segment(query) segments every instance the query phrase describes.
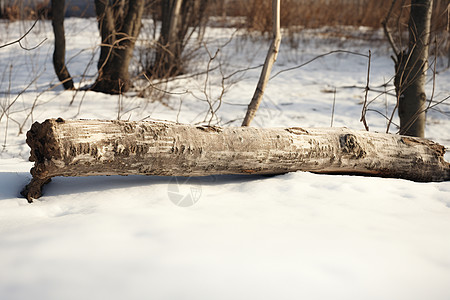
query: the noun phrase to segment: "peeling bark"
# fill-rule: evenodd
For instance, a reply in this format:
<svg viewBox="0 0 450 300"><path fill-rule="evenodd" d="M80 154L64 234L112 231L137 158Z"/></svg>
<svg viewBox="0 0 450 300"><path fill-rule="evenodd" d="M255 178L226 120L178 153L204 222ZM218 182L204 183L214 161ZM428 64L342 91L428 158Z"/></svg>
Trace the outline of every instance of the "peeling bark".
<svg viewBox="0 0 450 300"><path fill-rule="evenodd" d="M34 123L27 135L27 142L31 149L30 161L34 161L35 165L31 170L33 178L21 193L30 201L41 196L43 185L55 176L130 175L201 176L217 174L279 174L298 170L334 174L354 174L400 178L418 181L444 181L450 179L450 164L444 160L445 147L426 139L353 130L342 128L307 128L263 129L248 127L226 128L210 126L196 126L154 121L139 122L95 120L64 120L60 118Z"/></svg>

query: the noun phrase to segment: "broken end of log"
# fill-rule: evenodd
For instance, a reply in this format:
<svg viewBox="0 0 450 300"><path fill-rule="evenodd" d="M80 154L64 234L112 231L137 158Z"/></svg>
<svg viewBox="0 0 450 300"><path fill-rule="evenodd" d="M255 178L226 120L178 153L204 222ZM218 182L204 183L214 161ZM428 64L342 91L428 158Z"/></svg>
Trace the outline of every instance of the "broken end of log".
<svg viewBox="0 0 450 300"><path fill-rule="evenodd" d="M59 145L56 140L54 130L56 123L64 123L64 119L60 118L57 119L48 119L41 123L35 122L27 133L27 137L26 142L31 149L29 161L35 162L35 169L32 175L35 176L40 176L40 171L46 169L38 166L54 158L60 158L61 156L59 149Z"/></svg>
<svg viewBox="0 0 450 300"><path fill-rule="evenodd" d="M36 199L42 196L42 189L45 184L51 181L51 177L47 176L48 172L48 162L55 158L60 158L61 156L59 146L55 138L54 129L56 124L65 122L62 118L48 119L41 123L35 122L27 133L26 143L31 147L29 161L36 163L30 172L33 177L29 184L25 186L21 193L27 199L29 203L33 203L33 199Z"/></svg>

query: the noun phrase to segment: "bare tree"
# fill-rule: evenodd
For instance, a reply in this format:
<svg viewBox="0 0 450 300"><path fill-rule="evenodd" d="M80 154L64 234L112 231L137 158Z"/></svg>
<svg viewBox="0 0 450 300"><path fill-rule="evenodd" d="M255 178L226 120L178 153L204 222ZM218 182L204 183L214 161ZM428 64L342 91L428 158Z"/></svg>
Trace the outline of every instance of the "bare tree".
<svg viewBox="0 0 450 300"><path fill-rule="evenodd" d="M132 0L128 1L120 0L95 0L96 11L102 43L101 48L100 57L98 63L98 76L96 81L93 86L93 90L107 93L116 94L122 93L128 91L131 86L130 75L128 70L136 39L139 33L141 26L141 22L144 6L144 0Z"/></svg>
<svg viewBox="0 0 450 300"><path fill-rule="evenodd" d="M272 0L272 10L273 14L272 18L273 26L273 39L268 52L266 58L259 80L258 84L248 108L246 115L242 124L242 126L249 126L254 117L259 106L262 100L265 88L269 79L270 74L272 67L276 60L281 40L280 21L280 0Z"/></svg>
<svg viewBox="0 0 450 300"><path fill-rule="evenodd" d="M147 68L146 73L151 77L161 78L175 76L183 73L185 65L185 57L183 57L183 53L189 40L192 36L195 30L205 25L204 23L206 16L207 0L165 0L161 2L161 24L160 35L158 40L154 57Z"/></svg>
<svg viewBox="0 0 450 300"><path fill-rule="evenodd" d="M52 20L52 24L54 35L54 43L53 64L55 72L59 80L62 82L65 89L73 89L74 87L73 81L65 63L65 37L64 22L65 4L65 0L51 0Z"/></svg>
<svg viewBox="0 0 450 300"><path fill-rule="evenodd" d="M426 114L425 110L426 100L425 88L426 78L426 72L428 65L428 53L430 36L432 4L434 0L412 0L409 24L409 43L407 55L404 56L399 68L396 73L396 81L400 89L399 107L400 127L400 134L415 136L424 137Z"/></svg>
<svg viewBox="0 0 450 300"><path fill-rule="evenodd" d="M398 110L400 121L400 134L420 137L424 136L426 116L426 96L425 92L426 72L428 65L428 58L431 23L431 16L433 4L433 0L411 0L409 23L408 22L409 41L407 50L398 49L394 42L391 34L387 29L387 23L393 7L396 1L394 0L390 10L386 18L383 22L384 29L395 54L395 78L394 82L396 90Z"/></svg>

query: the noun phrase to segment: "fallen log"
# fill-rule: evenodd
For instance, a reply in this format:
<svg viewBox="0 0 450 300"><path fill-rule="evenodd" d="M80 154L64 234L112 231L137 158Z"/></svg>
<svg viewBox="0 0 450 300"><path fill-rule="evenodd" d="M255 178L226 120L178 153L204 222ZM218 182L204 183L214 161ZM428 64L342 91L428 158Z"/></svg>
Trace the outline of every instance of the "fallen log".
<svg viewBox="0 0 450 300"><path fill-rule="evenodd" d="M36 162L30 172L33 178L21 193L29 202L41 196L43 185L56 176L131 175L200 176L218 174L279 174L298 170L318 173L341 174L352 174L400 178L416 181L445 181L450 179L450 164L444 160L445 147L426 139L387 134L352 130L345 128L304 128L294 127L282 129L265 129L248 127L226 128L211 126L198 126L156 121L139 122L104 120L64 120L60 118L47 120L42 123L35 122L27 134L27 142L31 149L30 160Z"/></svg>

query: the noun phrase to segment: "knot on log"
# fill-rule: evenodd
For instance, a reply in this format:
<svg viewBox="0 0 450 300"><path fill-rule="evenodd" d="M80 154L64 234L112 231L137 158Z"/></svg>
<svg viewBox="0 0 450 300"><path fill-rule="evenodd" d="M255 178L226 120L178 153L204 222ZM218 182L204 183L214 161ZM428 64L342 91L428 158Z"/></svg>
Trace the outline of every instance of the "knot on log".
<svg viewBox="0 0 450 300"><path fill-rule="evenodd" d="M202 126L197 126L196 128L202 131L207 132L213 132L218 133L222 132L222 128L215 126L206 125Z"/></svg>
<svg viewBox="0 0 450 300"><path fill-rule="evenodd" d="M352 134L344 134L339 137L340 145L341 148L344 153L353 154L351 155L358 159L365 157L366 153L362 147L360 145L357 140L356 136Z"/></svg>
<svg viewBox="0 0 450 300"><path fill-rule="evenodd" d="M308 134L310 133L306 130L302 128L298 127L289 127L291 128L284 129L287 131L293 134L299 135Z"/></svg>

